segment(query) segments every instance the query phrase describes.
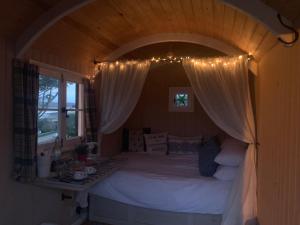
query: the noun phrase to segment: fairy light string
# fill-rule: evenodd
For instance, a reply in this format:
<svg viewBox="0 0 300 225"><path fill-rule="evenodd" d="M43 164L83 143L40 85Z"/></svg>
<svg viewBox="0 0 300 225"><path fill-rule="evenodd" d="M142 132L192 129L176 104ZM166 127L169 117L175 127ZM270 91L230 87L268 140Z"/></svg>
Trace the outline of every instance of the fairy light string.
<svg viewBox="0 0 300 225"><path fill-rule="evenodd" d="M123 69L125 65L132 64L141 63L146 61L150 61L152 63L159 64L163 64L167 63L172 64L179 64L183 62L185 60L189 60L193 63L198 66L202 66L204 67L209 66L213 67L217 65L223 64L223 66L228 66L234 64L236 64L238 60L241 60L245 58L249 61L254 59L252 55L240 55L238 56L232 56L216 57L206 58L208 57L203 58L187 56L176 56L156 57L152 57L147 59L133 60L122 60L108 61L98 62L94 60L95 67L95 71L93 75L88 78L93 81L94 81L97 74L101 69L101 67L107 65L111 68L113 68L117 65L121 70Z"/></svg>

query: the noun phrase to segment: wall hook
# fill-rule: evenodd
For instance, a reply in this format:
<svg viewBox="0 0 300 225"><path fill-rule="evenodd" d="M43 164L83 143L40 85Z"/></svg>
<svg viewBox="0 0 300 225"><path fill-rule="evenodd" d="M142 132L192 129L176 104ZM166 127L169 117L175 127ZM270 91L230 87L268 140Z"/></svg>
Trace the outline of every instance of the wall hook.
<svg viewBox="0 0 300 225"><path fill-rule="evenodd" d="M280 14L278 12L277 17L281 25L290 30L294 33L294 40L290 41L291 42L286 41L279 37L278 40L279 41L285 45L287 47L291 47L298 41L299 37L299 32L293 27L286 24L282 21L282 18Z"/></svg>

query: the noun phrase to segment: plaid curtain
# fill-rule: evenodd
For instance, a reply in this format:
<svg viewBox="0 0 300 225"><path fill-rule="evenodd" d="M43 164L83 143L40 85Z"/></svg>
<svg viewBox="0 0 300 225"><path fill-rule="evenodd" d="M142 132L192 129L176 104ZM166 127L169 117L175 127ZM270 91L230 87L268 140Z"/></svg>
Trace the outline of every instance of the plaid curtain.
<svg viewBox="0 0 300 225"><path fill-rule="evenodd" d="M38 85L39 77L38 67L29 63L25 63L19 60L14 60L13 63L13 120L14 156L14 177L17 181L24 182L31 182L36 178L37 166L36 154L37 150L37 120L38 98L38 93L39 89Z"/></svg>
<svg viewBox="0 0 300 225"><path fill-rule="evenodd" d="M84 112L85 120L85 124L86 138L87 142L97 142L97 127L96 108L95 90L93 86L93 85L90 80L86 79L83 80L84 88L84 106L85 114Z"/></svg>

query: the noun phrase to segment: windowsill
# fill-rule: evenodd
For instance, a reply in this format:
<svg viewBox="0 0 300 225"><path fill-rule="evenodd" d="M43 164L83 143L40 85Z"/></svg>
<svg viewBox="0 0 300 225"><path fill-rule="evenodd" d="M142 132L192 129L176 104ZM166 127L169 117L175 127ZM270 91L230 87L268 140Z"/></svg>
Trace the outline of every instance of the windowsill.
<svg viewBox="0 0 300 225"><path fill-rule="evenodd" d="M64 153L71 152L75 150L76 146L80 144L83 137L73 137L75 138L70 138L65 141L65 144L63 148L62 146L61 152ZM44 143L38 144L37 150L38 152L39 153L43 151L51 151L53 148L55 144L55 142L50 142L48 143Z"/></svg>

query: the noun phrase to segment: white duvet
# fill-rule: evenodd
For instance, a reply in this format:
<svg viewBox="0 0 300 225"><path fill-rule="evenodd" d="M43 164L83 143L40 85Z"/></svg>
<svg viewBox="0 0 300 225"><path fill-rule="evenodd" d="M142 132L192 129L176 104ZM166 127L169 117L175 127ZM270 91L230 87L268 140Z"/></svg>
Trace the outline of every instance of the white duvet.
<svg viewBox="0 0 300 225"><path fill-rule="evenodd" d="M221 181L214 178L203 177L199 175L197 162L197 155L171 156L141 153L127 153L128 161L124 167L103 181L95 185L90 192L96 195L124 203L141 207L170 211L177 212L181 212L209 214L223 214L225 203L231 187L232 182L226 181Z"/></svg>

